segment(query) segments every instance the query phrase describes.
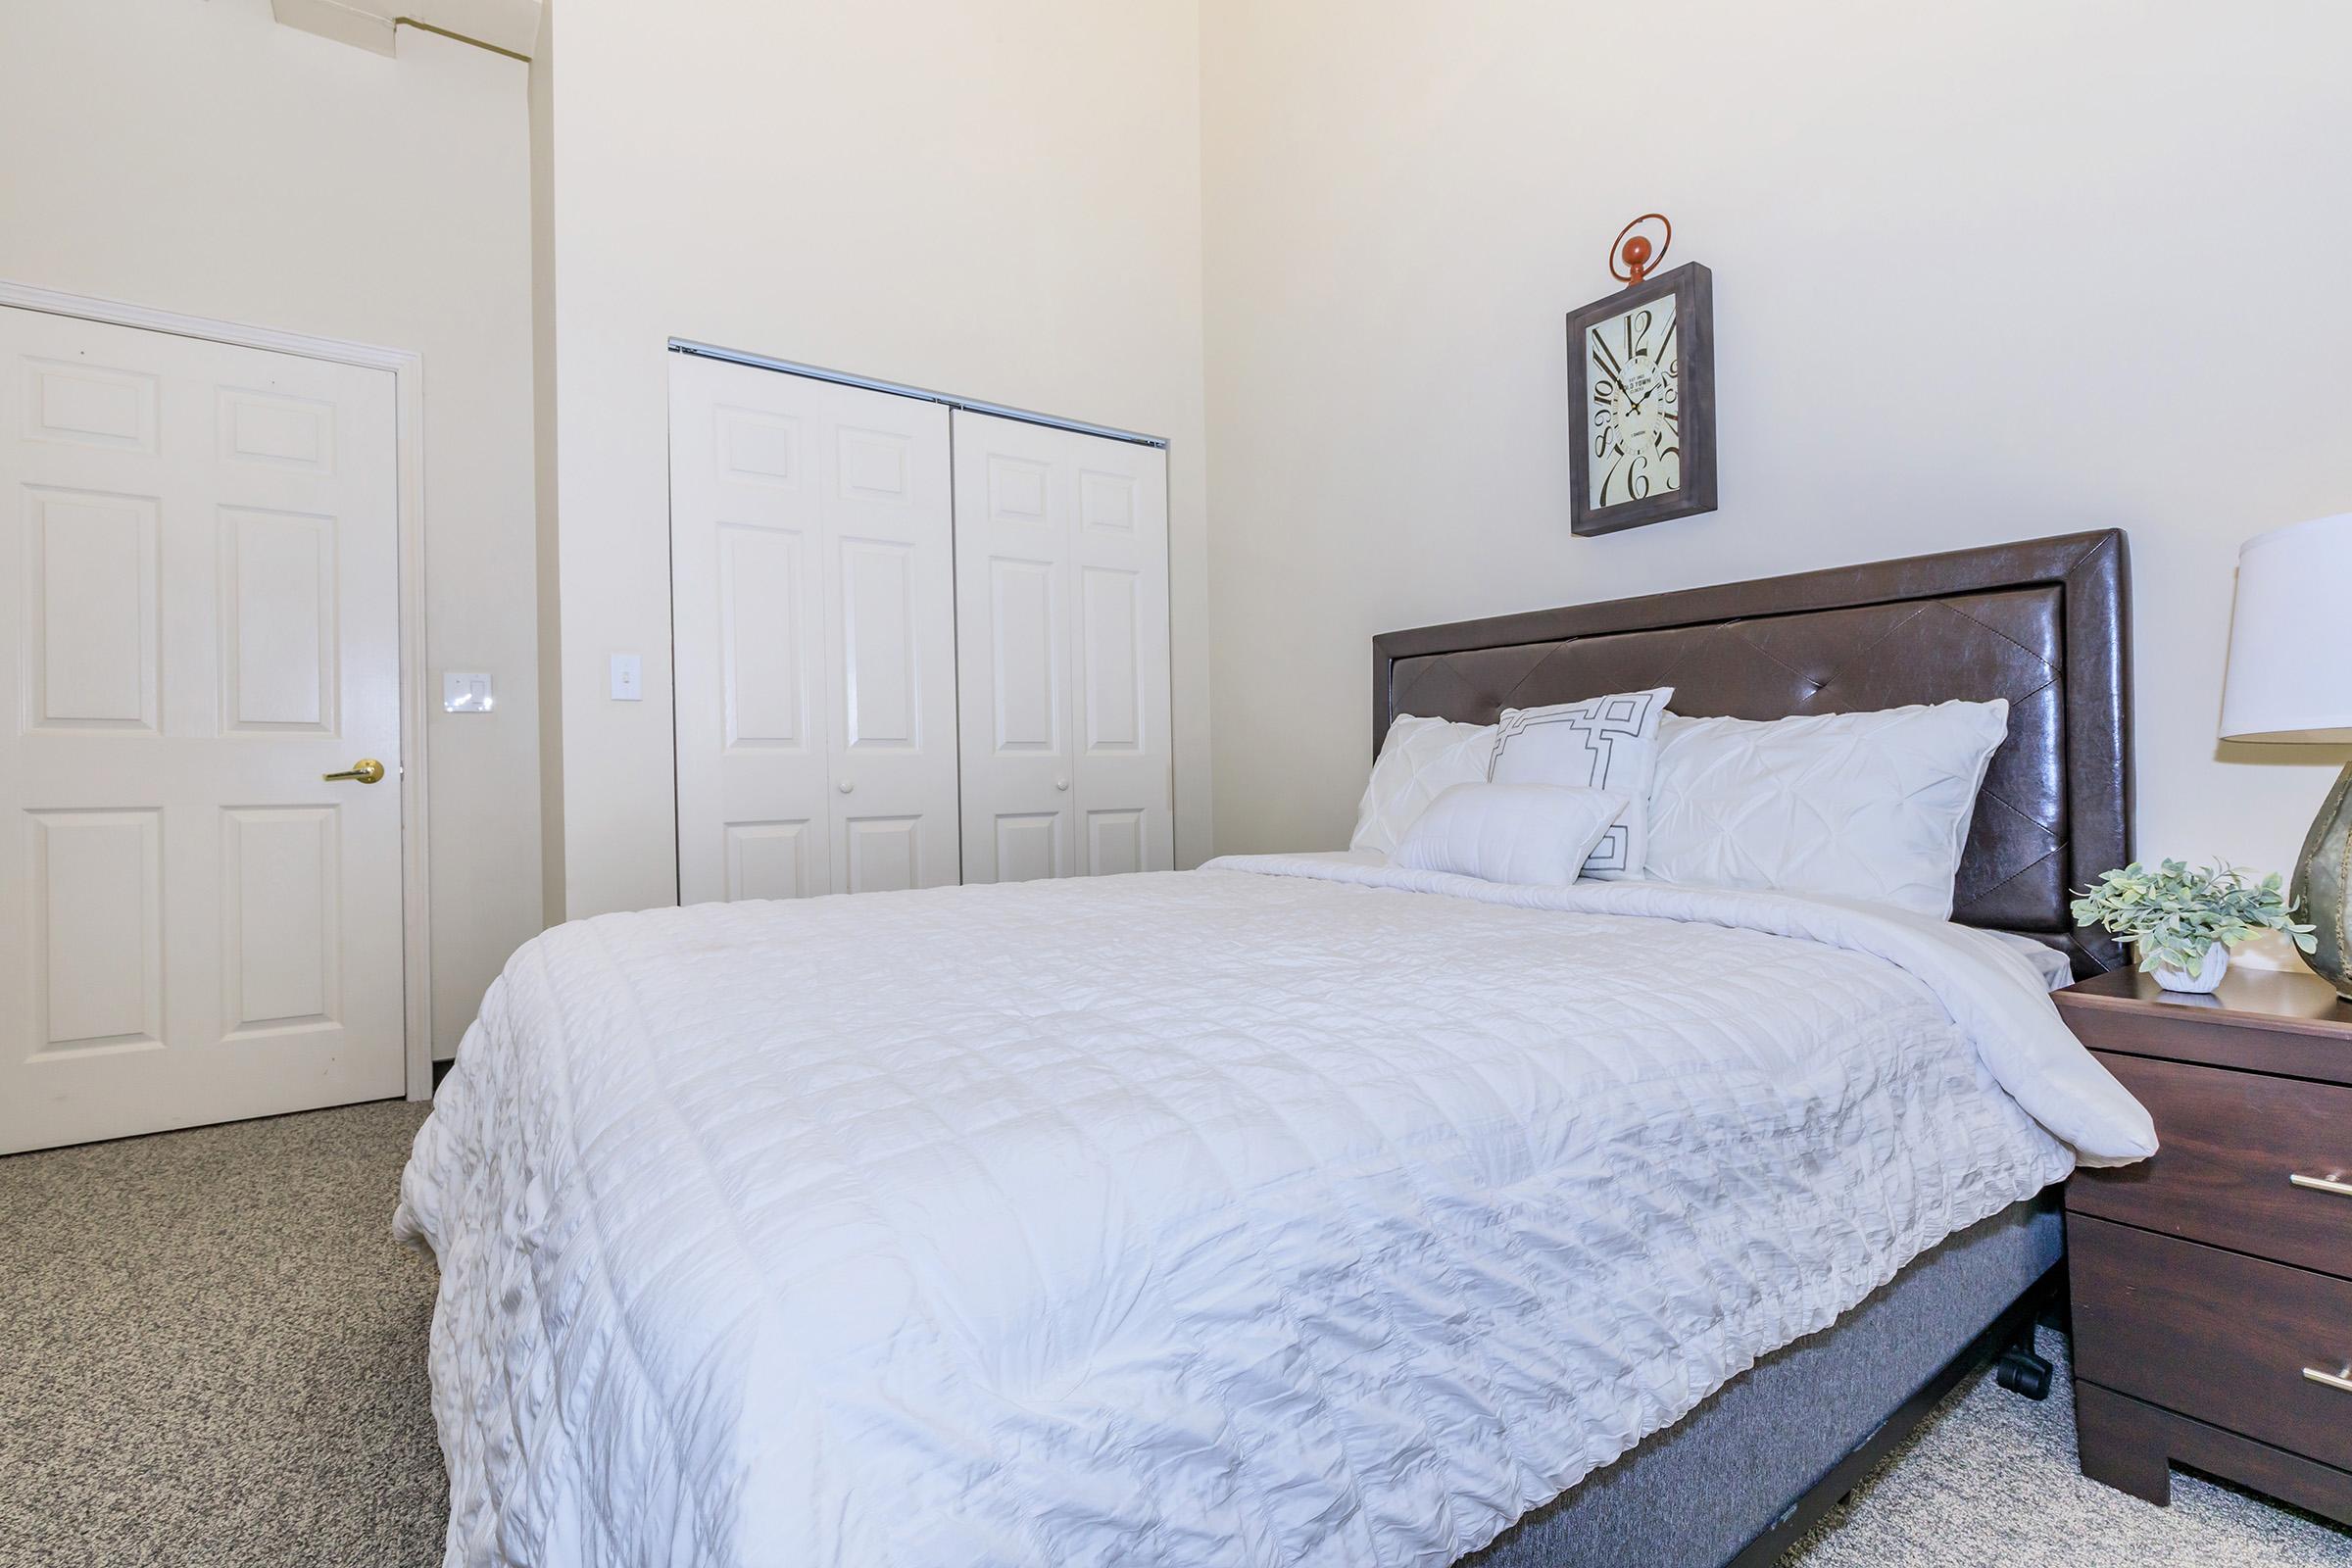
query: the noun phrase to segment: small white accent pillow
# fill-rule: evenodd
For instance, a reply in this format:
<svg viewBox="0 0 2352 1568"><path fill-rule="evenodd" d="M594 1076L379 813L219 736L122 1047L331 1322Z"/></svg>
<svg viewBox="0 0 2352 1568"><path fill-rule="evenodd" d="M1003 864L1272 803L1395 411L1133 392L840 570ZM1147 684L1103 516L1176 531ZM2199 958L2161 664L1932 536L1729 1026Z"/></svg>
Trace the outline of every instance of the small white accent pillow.
<svg viewBox="0 0 2352 1568"><path fill-rule="evenodd" d="M1593 849L1583 874L1603 880L1638 876L1645 863L1648 800L1656 760L1659 726L1675 688L1662 687L1533 709L1505 710L1498 724L1489 779L1496 783L1535 783L1604 790L1624 796L1628 804Z"/></svg>
<svg viewBox="0 0 2352 1568"><path fill-rule="evenodd" d="M1369 850L1392 856L1404 833L1441 792L1452 784L1486 781L1496 727L1399 714L1391 724L1361 802L1349 850Z"/></svg>
<svg viewBox="0 0 2352 1568"><path fill-rule="evenodd" d="M1495 883L1562 886L1576 881L1595 844L1613 825L1628 803L1623 795L1599 790L1544 785L1471 783L1448 786L1407 831L1392 859L1401 868L1450 872Z"/></svg>
<svg viewBox="0 0 2352 1568"><path fill-rule="evenodd" d="M1996 699L1760 721L1669 715L1661 733L1650 803L1646 873L1653 879L1691 885L1818 894L1888 905L1942 919L1951 915L1955 878L1984 770L2007 732L2007 703Z"/></svg>

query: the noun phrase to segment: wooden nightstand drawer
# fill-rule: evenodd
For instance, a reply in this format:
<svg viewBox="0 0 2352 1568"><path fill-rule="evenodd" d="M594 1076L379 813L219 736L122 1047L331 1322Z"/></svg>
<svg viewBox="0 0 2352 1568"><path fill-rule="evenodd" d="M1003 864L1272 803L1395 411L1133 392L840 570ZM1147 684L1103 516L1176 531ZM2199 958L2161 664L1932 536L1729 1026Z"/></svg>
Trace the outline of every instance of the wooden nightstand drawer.
<svg viewBox="0 0 2352 1568"><path fill-rule="evenodd" d="M2099 1052L2100 1061L2149 1109L2162 1146L2154 1159L2116 1169L2080 1171L2069 1189L2069 1209L2352 1278L2352 1196L2291 1183L2291 1175L2352 1183L2352 1088Z"/></svg>
<svg viewBox="0 0 2352 1568"><path fill-rule="evenodd" d="M2352 1470L2352 1393L2304 1376L2306 1368L2340 1377L2352 1361L2352 1282L2125 1227L2076 1212L2068 1214L2077 1373L2081 1378L2337 1467Z"/></svg>

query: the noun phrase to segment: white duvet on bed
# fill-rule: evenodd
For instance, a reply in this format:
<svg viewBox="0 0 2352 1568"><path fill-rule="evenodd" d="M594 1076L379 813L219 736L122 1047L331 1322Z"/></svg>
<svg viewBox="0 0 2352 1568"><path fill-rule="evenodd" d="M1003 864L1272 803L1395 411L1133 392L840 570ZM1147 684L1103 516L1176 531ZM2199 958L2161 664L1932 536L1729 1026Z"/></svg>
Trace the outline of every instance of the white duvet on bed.
<svg viewBox="0 0 2352 1568"><path fill-rule="evenodd" d="M1714 895L1627 883L1535 890L1300 857L1180 873L616 914L559 927L521 949L486 1000L405 1173L397 1228L431 1245L443 1271L430 1347L435 1409L452 1478L449 1563L652 1564L1446 1564L1683 1413L1764 1352L1826 1325L1927 1247L2065 1174L2072 1156L2023 1105L2090 1153L2122 1158L2153 1149L2145 1115L2066 1035L2025 958L1952 927L1760 894Z"/></svg>

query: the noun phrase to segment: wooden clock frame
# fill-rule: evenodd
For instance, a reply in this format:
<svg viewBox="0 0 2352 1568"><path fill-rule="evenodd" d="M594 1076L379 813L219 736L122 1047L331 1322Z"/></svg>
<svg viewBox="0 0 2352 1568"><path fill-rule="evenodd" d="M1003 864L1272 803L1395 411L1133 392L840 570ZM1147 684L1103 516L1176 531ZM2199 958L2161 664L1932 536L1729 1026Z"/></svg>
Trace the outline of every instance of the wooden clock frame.
<svg viewBox="0 0 2352 1568"><path fill-rule="evenodd" d="M1571 313L1566 318L1569 389L1572 530L1577 535L1599 535L1715 510L1717 505L1711 273L1702 264L1686 263ZM1677 400L1683 483L1677 490L1599 508L1591 506L1592 418L1586 375L1586 337L1590 326L1668 294L1674 295L1679 363Z"/></svg>

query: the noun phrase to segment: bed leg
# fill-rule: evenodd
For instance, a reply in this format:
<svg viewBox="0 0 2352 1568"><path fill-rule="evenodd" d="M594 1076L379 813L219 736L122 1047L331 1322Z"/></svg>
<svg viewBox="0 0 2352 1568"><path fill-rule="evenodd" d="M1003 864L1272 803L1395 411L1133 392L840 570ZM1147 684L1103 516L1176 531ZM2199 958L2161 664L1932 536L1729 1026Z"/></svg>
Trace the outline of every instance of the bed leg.
<svg viewBox="0 0 2352 1568"><path fill-rule="evenodd" d="M2054 1370L2051 1362L2037 1354L2034 1348L2035 1314L2028 1314L2016 1337L1998 1358L1996 1376L2000 1386L2035 1401L2044 1400L2049 1394Z"/></svg>

